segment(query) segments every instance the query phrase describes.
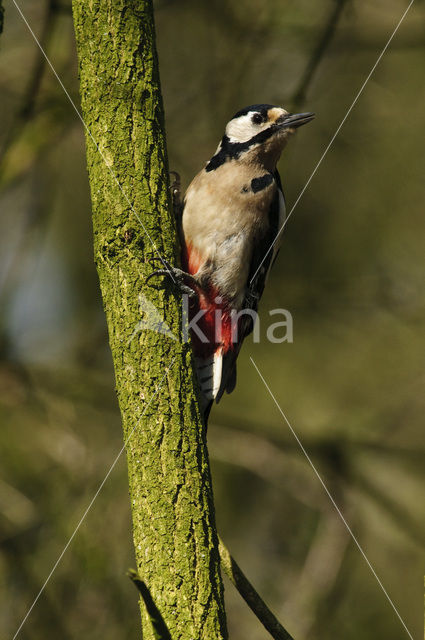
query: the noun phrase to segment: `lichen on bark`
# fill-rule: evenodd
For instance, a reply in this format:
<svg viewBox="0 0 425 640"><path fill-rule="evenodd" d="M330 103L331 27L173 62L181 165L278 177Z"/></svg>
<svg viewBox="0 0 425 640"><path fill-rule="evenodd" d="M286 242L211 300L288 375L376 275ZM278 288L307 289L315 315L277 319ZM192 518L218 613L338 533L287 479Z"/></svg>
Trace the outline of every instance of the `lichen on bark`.
<svg viewBox="0 0 425 640"><path fill-rule="evenodd" d="M181 343L181 296L171 282L158 281L158 287L146 287L146 278L152 267L147 260L156 251L172 262L178 260L177 234L168 194L168 174L162 105L151 0L72 0L79 64L82 110L86 128L87 159L92 201L95 257L106 315L126 445L134 541L138 572L146 585L173 638L216 640L227 637L211 482L205 432L197 402L190 345ZM157 332L138 329L141 319L140 294L154 304L178 340ZM142 603L143 634L147 640L155 636Z"/></svg>

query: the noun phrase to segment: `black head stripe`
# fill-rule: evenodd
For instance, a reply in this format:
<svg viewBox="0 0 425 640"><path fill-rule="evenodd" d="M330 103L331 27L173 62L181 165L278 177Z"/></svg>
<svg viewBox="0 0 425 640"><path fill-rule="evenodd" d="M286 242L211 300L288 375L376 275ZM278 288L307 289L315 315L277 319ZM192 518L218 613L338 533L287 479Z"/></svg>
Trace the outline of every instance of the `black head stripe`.
<svg viewBox="0 0 425 640"><path fill-rule="evenodd" d="M232 143L226 135L223 138L219 150L206 166L206 171L210 171L214 170L226 162L227 160L236 159L245 151L249 149L253 145L260 144L268 139L274 133L275 129L273 125L267 129L262 131L247 141L242 143ZM244 116L251 112L261 114L266 123L269 109L276 108L273 104L255 104L245 107L236 113L231 120Z"/></svg>
<svg viewBox="0 0 425 640"><path fill-rule="evenodd" d="M263 116L266 121L267 117L267 113L269 109L274 108L274 105L268 104L254 104L256 105L251 105L242 109L235 114L232 119L234 119L246 115L251 112L259 112Z"/></svg>

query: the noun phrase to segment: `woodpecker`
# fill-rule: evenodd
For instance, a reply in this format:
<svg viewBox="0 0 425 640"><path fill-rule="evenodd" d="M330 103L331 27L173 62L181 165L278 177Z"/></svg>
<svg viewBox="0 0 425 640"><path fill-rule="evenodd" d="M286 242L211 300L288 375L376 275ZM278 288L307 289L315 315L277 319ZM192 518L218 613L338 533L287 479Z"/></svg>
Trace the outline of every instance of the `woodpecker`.
<svg viewBox="0 0 425 640"><path fill-rule="evenodd" d="M207 419L213 401L219 402L225 390L229 394L236 386L236 360L244 339L253 330L254 316L263 292L268 274L279 250L280 231L285 219L285 201L280 178L276 165L289 138L297 128L315 118L313 113L292 114L280 107L267 104L250 105L237 112L226 126L224 135L215 153L189 185L182 204L181 229L182 251L182 269L175 268L163 261L165 268L150 275L167 275L170 271L183 292L190 295L189 311L192 341L205 418Z"/></svg>

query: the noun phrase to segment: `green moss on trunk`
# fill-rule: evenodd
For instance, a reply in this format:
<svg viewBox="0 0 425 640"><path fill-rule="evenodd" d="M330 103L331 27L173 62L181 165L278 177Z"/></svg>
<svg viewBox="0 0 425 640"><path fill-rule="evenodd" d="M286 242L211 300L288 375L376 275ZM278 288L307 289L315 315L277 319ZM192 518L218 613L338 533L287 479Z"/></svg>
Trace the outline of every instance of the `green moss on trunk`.
<svg viewBox="0 0 425 640"><path fill-rule="evenodd" d="M159 288L146 287L146 276L153 268L145 261L154 252L152 241L163 256L175 263L178 251L175 226L168 195L168 174L162 105L156 52L152 2L140 0L74 0L73 7L79 62L83 116L87 127L87 159L92 198L95 256L107 320L127 452L134 539L138 570L165 622L173 639L213 640L227 637L209 465L205 434L195 394L190 347L159 333L136 329L142 318L138 295L143 295L156 306L176 336L181 336L180 296L170 283L158 281ZM142 604L143 631L145 640L155 637Z"/></svg>

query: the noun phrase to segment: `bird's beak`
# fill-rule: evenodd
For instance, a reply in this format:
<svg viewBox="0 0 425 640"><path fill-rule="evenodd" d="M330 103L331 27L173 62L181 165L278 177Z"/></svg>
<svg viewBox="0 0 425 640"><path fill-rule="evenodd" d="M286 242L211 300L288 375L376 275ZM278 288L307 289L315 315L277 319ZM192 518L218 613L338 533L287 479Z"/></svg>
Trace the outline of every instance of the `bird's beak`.
<svg viewBox="0 0 425 640"><path fill-rule="evenodd" d="M279 128L280 129L293 128L297 128L309 122L315 118L315 114L310 112L294 114L286 114L280 117L276 122Z"/></svg>

